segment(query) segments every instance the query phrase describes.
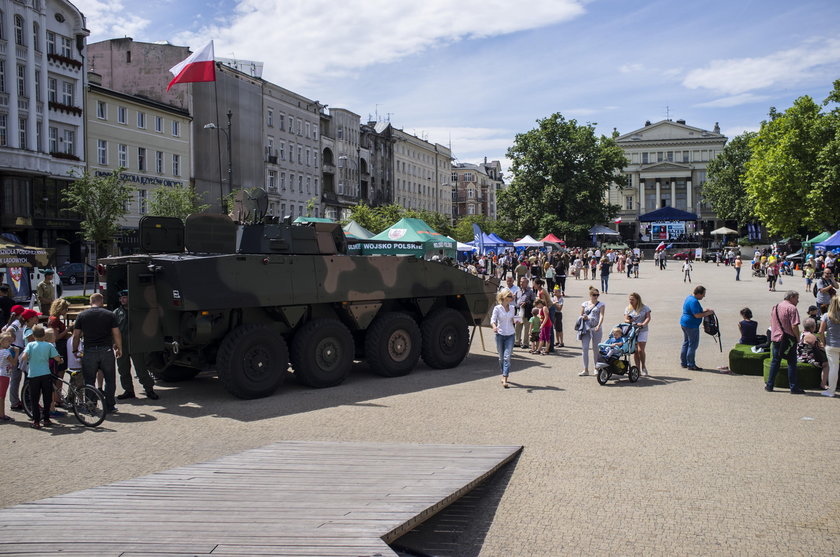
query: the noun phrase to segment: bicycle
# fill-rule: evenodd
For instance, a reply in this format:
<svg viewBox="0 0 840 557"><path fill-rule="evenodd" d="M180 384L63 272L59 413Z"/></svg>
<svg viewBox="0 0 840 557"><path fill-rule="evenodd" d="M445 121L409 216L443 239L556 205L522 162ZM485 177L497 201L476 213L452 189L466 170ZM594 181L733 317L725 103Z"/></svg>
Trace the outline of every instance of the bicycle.
<svg viewBox="0 0 840 557"><path fill-rule="evenodd" d="M59 404L66 409L72 409L75 416L80 423L87 427L97 427L104 421L107 414L104 397L100 391L92 386L84 384L84 380L81 371L71 371L70 376L70 381L56 378L61 384L58 393ZM33 417L28 379L24 384L21 395L25 411L29 418ZM45 409L45 414L49 415L49 409Z"/></svg>

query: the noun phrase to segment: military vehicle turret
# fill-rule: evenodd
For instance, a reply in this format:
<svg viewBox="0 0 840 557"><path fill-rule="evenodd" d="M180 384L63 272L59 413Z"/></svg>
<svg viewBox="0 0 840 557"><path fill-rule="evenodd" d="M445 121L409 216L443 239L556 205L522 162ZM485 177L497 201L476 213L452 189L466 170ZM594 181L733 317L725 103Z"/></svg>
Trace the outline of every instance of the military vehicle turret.
<svg viewBox="0 0 840 557"><path fill-rule="evenodd" d="M411 256L346 256L346 239L338 223L292 224L289 218L282 222L257 215L250 224L236 224L229 216L201 214L188 217L185 224L179 219L147 216L140 223L141 254L104 259L107 307L117 307L119 290L128 289L130 353L145 355L153 372L169 380L192 378L201 370L215 370L228 392L245 399L269 396L281 385L291 365L296 379L314 388L338 385L347 377L354 360L365 360L378 375L397 376L409 373L421 358L431 368L450 368L459 365L469 350L469 325L481 323L492 306L498 282L479 278L448 265Z"/></svg>

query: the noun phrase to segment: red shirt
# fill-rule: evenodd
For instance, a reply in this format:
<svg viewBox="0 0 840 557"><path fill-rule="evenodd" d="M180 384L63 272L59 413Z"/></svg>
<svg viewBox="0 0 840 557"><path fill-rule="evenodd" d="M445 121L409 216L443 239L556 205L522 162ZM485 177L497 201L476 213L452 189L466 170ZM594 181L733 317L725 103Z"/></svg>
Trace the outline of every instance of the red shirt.
<svg viewBox="0 0 840 557"><path fill-rule="evenodd" d="M795 305L787 300L784 300L772 309L770 317L771 329L771 341L777 342L782 340L784 332L795 337L793 328L800 325L800 320L798 311Z"/></svg>

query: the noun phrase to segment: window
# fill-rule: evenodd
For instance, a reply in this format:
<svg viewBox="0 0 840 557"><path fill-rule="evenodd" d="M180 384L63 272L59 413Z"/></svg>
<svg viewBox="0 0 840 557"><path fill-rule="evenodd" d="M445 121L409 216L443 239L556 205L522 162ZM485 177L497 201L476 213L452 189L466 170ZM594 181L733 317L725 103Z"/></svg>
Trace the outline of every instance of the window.
<svg viewBox="0 0 840 557"><path fill-rule="evenodd" d="M298 146L297 151L297 160L298 164L302 164L302 153L303 151L301 146Z"/></svg>
<svg viewBox="0 0 840 557"><path fill-rule="evenodd" d="M683 162L687 163L690 162L689 158L689 151L683 151Z"/></svg>
<svg viewBox="0 0 840 557"><path fill-rule="evenodd" d="M107 141L99 139L101 140L97 140L97 156L98 164L104 166L108 164L107 157Z"/></svg>
<svg viewBox="0 0 840 557"><path fill-rule="evenodd" d="M272 109L268 109L267 114L267 126L269 127L273 127L273 111Z"/></svg>
<svg viewBox="0 0 840 557"><path fill-rule="evenodd" d="M40 43L39 38L40 30L38 22L33 22L33 47L36 51L40 52Z"/></svg>
<svg viewBox="0 0 840 557"><path fill-rule="evenodd" d="M127 110L124 106L119 106L118 109L117 121L122 124L126 124L127 120Z"/></svg>
<svg viewBox="0 0 840 557"><path fill-rule="evenodd" d="M0 114L0 146L7 146L7 114Z"/></svg>
<svg viewBox="0 0 840 557"><path fill-rule="evenodd" d="M667 161L669 162L673 162L674 160L674 152L672 151L668 151L667 154Z"/></svg>
<svg viewBox="0 0 840 557"><path fill-rule="evenodd" d="M138 208L138 213L142 215L146 214L147 210L147 205L146 200L147 194L146 190L141 189L137 190Z"/></svg>
<svg viewBox="0 0 840 557"><path fill-rule="evenodd" d="M284 114L279 114L279 122L278 122L280 131L281 130L284 130L285 128L284 124L285 118Z"/></svg>
<svg viewBox="0 0 840 557"><path fill-rule="evenodd" d="M289 129L290 133L294 133L294 118L291 116L289 116Z"/></svg>
<svg viewBox="0 0 840 557"><path fill-rule="evenodd" d="M75 132L72 130L64 130L63 133L64 144L63 147L63 153L68 154L75 155L75 146L74 148L75 140Z"/></svg>
<svg viewBox="0 0 840 557"><path fill-rule="evenodd" d="M156 115L155 120L155 131L161 133L163 132L163 118Z"/></svg>
<svg viewBox="0 0 840 557"><path fill-rule="evenodd" d="M281 191L285 191L286 187L285 180L286 176L285 172L281 172L280 177L280 187Z"/></svg>
<svg viewBox="0 0 840 557"><path fill-rule="evenodd" d="M317 151L314 151L313 154L313 164L316 168L318 165L318 155Z"/></svg>
<svg viewBox="0 0 840 557"><path fill-rule="evenodd" d="M311 194L311 177L307 176L306 181L306 188L307 194Z"/></svg>
<svg viewBox="0 0 840 557"><path fill-rule="evenodd" d="M172 154L172 174L175 176L180 176L180 154Z"/></svg>
<svg viewBox="0 0 840 557"><path fill-rule="evenodd" d="M58 152L58 131L56 127L49 127L49 152L54 153Z"/></svg>
<svg viewBox="0 0 840 557"><path fill-rule="evenodd" d="M285 216L286 206L285 202L284 204L283 202L281 205L281 211L280 215L281 217Z"/></svg>
<svg viewBox="0 0 840 557"><path fill-rule="evenodd" d="M314 192L317 196L318 192L318 183L319 181L317 177L315 178L314 179ZM316 215L317 217L317 214Z"/></svg>
<svg viewBox="0 0 840 557"><path fill-rule="evenodd" d="M137 156L138 162L138 170L142 171L146 171L146 149L142 147L138 147L138 152Z"/></svg>
<svg viewBox="0 0 840 557"><path fill-rule="evenodd" d="M643 153L642 154L642 164L648 164L649 162L649 153L645 152Z"/></svg>
<svg viewBox="0 0 840 557"><path fill-rule="evenodd" d="M35 128L36 132L36 150L39 152L43 152L42 145L42 137L41 133L42 125L43 120L36 120L36 124Z"/></svg>
<svg viewBox="0 0 840 557"><path fill-rule="evenodd" d="M164 153L160 151L156 151L156 171L159 175L164 173Z"/></svg>
<svg viewBox="0 0 840 557"><path fill-rule="evenodd" d="M26 136L27 118L19 118L19 147L22 149L27 149L27 134Z"/></svg>
<svg viewBox="0 0 840 557"><path fill-rule="evenodd" d="M26 97L26 89L25 66L20 64L17 67L17 88L19 97Z"/></svg>
<svg viewBox="0 0 840 557"><path fill-rule="evenodd" d="M299 193L302 193L303 191L303 176L301 175L299 176L298 177L298 189Z"/></svg>
<svg viewBox="0 0 840 557"><path fill-rule="evenodd" d="M146 127L145 113L141 111L137 111L137 127L141 129L145 129Z"/></svg>
<svg viewBox="0 0 840 557"><path fill-rule="evenodd" d="M5 60L0 60L0 93L6 93L6 87L5 83L6 81Z"/></svg>
<svg viewBox="0 0 840 557"><path fill-rule="evenodd" d="M308 139L310 136L310 131L311 129L310 122L306 122L305 125L305 135Z"/></svg>
<svg viewBox="0 0 840 557"><path fill-rule="evenodd" d="M47 36L47 54L56 54L56 37L55 33L51 31L47 31L46 38Z"/></svg>
<svg viewBox="0 0 840 557"><path fill-rule="evenodd" d="M337 193L341 195L345 194L344 193L344 184L343 182L339 182Z"/></svg>
<svg viewBox="0 0 840 557"><path fill-rule="evenodd" d="M35 79L35 95L36 101L41 101L41 86L40 71L35 71L34 75Z"/></svg>
<svg viewBox="0 0 840 557"><path fill-rule="evenodd" d="M73 83L64 81L62 83L62 104L69 106L73 106L74 88Z"/></svg>
<svg viewBox="0 0 840 557"><path fill-rule="evenodd" d="M662 152L657 152L657 162L662 162L664 159L664 153Z"/></svg>
<svg viewBox="0 0 840 557"><path fill-rule="evenodd" d="M107 119L107 110L106 103L102 101L97 101L97 118L102 119Z"/></svg>
<svg viewBox="0 0 840 557"><path fill-rule="evenodd" d="M292 204L289 205L290 213L290 217L294 218L294 213L295 213L294 209L294 205Z"/></svg>
<svg viewBox="0 0 840 557"><path fill-rule="evenodd" d="M632 210L633 208L633 196L625 196L625 210Z"/></svg>
<svg viewBox="0 0 840 557"><path fill-rule="evenodd" d="M277 172L273 170L268 170L268 187L269 191L276 191L277 185Z"/></svg>
<svg viewBox="0 0 840 557"><path fill-rule="evenodd" d="M123 144L118 144L118 165L123 168L128 168L128 152L127 145Z"/></svg>
<svg viewBox="0 0 840 557"><path fill-rule="evenodd" d="M279 146L279 159L281 160L285 160L285 143L280 141Z"/></svg>
<svg viewBox="0 0 840 557"><path fill-rule="evenodd" d="M344 134L343 133L343 127L339 126L337 130L337 139L343 139Z"/></svg>
<svg viewBox="0 0 840 557"><path fill-rule="evenodd" d="M173 120L171 124L172 136L177 137L181 136L180 135L180 129L179 122L175 120Z"/></svg>
<svg viewBox="0 0 840 557"><path fill-rule="evenodd" d="M24 38L23 25L23 18L19 15L14 15L14 23L15 41L17 45L25 46Z"/></svg>
<svg viewBox="0 0 840 557"><path fill-rule="evenodd" d="M48 78L48 102L57 102L57 80L54 78Z"/></svg>
<svg viewBox="0 0 840 557"><path fill-rule="evenodd" d="M61 55L68 58L72 58L72 46L71 41L68 37L61 36L60 41L61 39Z"/></svg>
<svg viewBox="0 0 840 557"><path fill-rule="evenodd" d="M289 189L290 191L294 191L295 178L295 174L290 173L289 176ZM282 175L281 177L281 186L282 184Z"/></svg>
<svg viewBox="0 0 840 557"><path fill-rule="evenodd" d="M312 136L313 140L317 141L318 139L318 127L315 125L313 125L312 130ZM317 208L316 211L317 213Z"/></svg>

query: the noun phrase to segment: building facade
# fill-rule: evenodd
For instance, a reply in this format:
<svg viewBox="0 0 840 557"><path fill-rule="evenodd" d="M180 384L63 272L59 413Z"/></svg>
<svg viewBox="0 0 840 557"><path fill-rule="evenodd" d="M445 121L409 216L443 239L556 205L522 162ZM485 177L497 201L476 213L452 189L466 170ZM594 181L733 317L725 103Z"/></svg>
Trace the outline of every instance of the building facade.
<svg viewBox="0 0 840 557"><path fill-rule="evenodd" d="M88 34L84 17L71 3L61 0L0 0L0 201L0 227L5 232L13 232L25 243L56 249L56 261L80 257L79 220L66 212L61 193L72 180L71 175L84 173L84 101L86 42Z"/></svg>
<svg viewBox="0 0 840 557"><path fill-rule="evenodd" d="M122 178L136 189L127 207L128 213L120 224L124 231L118 242L122 251L129 251L136 246L136 231L140 219L146 214L155 190L160 187L190 187L191 147L191 119L187 111L144 98L114 91L100 86L98 76L92 72L88 77L87 114L87 152L86 157L90 174L94 176L106 175L122 167Z"/></svg>
<svg viewBox="0 0 840 557"><path fill-rule="evenodd" d="M496 219L496 205L497 193L504 185L499 161L493 161L489 163L485 160L483 164L457 163L452 165L451 179L455 187L452 192L452 215L453 219L474 215L483 215L491 219Z"/></svg>
<svg viewBox="0 0 840 557"><path fill-rule="evenodd" d="M430 211L452 216L451 150L447 147L436 143L431 143L397 128L390 126L394 143L393 150L394 202L408 209Z"/></svg>
<svg viewBox="0 0 840 557"><path fill-rule="evenodd" d="M719 225L720 221L710 207L702 202L702 188L706 180L707 166L722 150L727 140L716 123L712 131L690 126L683 120L664 120L656 123L646 122L644 127L618 137L615 142L623 149L628 160L628 164L624 171L626 182L611 186L608 196L609 203L621 206L619 230L623 239L633 242L651 241L651 224L638 221L641 216L664 207L670 207L696 214L698 220L685 222L685 236L698 241Z"/></svg>
<svg viewBox="0 0 840 557"><path fill-rule="evenodd" d="M369 137L362 138L360 116L348 110L340 108L331 108L328 113L322 110L321 119L321 141L323 186L322 199L325 217L340 220L349 218L351 209L361 201L368 202L370 178L370 150Z"/></svg>

